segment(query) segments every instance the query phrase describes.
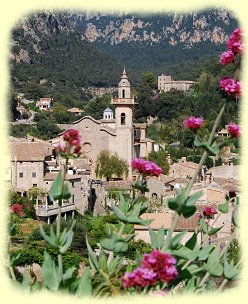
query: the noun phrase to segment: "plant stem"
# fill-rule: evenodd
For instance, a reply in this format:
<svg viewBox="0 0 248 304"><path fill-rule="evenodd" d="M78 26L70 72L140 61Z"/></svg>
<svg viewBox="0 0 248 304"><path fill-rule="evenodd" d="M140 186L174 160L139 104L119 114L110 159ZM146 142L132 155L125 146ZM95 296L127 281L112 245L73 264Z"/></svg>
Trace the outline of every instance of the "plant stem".
<svg viewBox="0 0 248 304"><path fill-rule="evenodd" d="M9 270L11 275L11 278L16 281L16 277L12 266L9 266Z"/></svg>
<svg viewBox="0 0 248 304"><path fill-rule="evenodd" d="M221 259L227 250L231 242L232 242L236 235L236 229L234 232L229 239L229 240L224 247L220 254L219 259ZM207 281L210 276L210 274L211 273L207 272L200 283L199 282L199 287L202 287L206 281Z"/></svg>
<svg viewBox="0 0 248 304"><path fill-rule="evenodd" d="M60 274L62 277L63 271L63 265L62 258L62 254L59 253L58 256L58 265Z"/></svg>
<svg viewBox="0 0 248 304"><path fill-rule="evenodd" d="M222 291L222 290L228 281L229 280L225 279L223 281L217 290L218 291Z"/></svg>
<svg viewBox="0 0 248 304"><path fill-rule="evenodd" d="M125 223L122 222L121 225L120 229L118 233L118 236L121 236L123 232L125 227Z"/></svg>

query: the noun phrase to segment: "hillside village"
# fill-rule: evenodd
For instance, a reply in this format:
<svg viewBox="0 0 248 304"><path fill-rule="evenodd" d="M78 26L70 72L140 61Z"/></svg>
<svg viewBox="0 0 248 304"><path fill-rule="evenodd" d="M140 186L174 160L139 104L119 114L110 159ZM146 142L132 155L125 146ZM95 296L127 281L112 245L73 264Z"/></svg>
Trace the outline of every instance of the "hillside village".
<svg viewBox="0 0 248 304"><path fill-rule="evenodd" d="M5 187L8 194L8 256L6 260L9 278L32 292L37 290L62 291L81 297L90 297L144 294L152 296L165 296L189 293L218 292L238 286L242 260L239 239L240 185L240 137L242 133L239 109L243 85L240 79L243 48L243 32L233 14L225 9L215 9L199 12L144 15L124 13L119 14L90 12L38 12L20 20L13 29L10 45L9 135L8 139L9 161L5 167Z"/></svg>
<svg viewBox="0 0 248 304"><path fill-rule="evenodd" d="M96 120L89 116L84 116L70 124L59 125L64 130L72 128L78 130L82 139L82 154L80 158L70 161L66 178L70 185L72 197L62 205L62 213L64 217L73 216L77 212L83 214L88 210L92 211L95 215L104 214L111 202L108 201L108 192L112 189L118 189L128 193L132 192L132 183L137 177L137 173L132 170L130 165L133 158L146 158L151 151L162 149L160 145L147 137L147 123L133 123L133 110L135 106L135 101L131 93L131 86L124 68L118 87L118 98L111 98L111 103L115 108L115 113L109 107L104 110L102 119ZM8 173L8 188L25 196L30 188L36 187L44 190L44 194L36 199L35 209L37 217L49 223L53 222L58 212L58 207L55 202L50 202L47 194L63 161L55 152L54 148L59 141L61 137L54 138L46 141L30 136L24 138L10 137L9 144L11 163ZM174 164L168 153L169 174L151 178L148 181L149 192L145 195L153 201L156 201L155 205L150 207L151 214L146 215L154 219L154 228L159 229L163 224L168 230L174 214L166 207L166 200L176 195L176 189L185 187L195 171L197 164L183 157ZM220 166L215 166L211 168L203 167L191 192L202 190L204 194L197 203L199 210L209 204L216 207L225 200L225 196L231 191L239 192L238 165L234 165L232 159L238 156L227 148L222 156L224 163ZM108 181L98 179L95 172L97 157L102 149L109 150L127 161L129 165L129 171L127 181L119 178ZM221 239L229 235L231 231L231 213L224 218L220 217L219 221L228 223L222 231L216 236ZM42 111L50 111L52 98L42 98L36 102L36 108ZM184 221L179 224L178 231L186 227L192 230L196 229L198 218ZM137 238L147 240L146 234L137 227ZM224 129L218 132L217 136L224 137L229 136L228 132ZM69 110L79 115L84 111L74 108ZM19 103L19 110L21 110L22 99ZM28 118L25 123L33 123Z"/></svg>

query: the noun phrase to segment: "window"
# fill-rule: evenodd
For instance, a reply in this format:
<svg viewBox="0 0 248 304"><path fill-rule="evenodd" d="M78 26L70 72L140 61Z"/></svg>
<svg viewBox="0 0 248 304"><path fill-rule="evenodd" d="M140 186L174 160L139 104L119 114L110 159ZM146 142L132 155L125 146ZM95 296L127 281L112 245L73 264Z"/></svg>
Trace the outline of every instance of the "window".
<svg viewBox="0 0 248 304"><path fill-rule="evenodd" d="M32 172L32 178L36 178L36 172Z"/></svg>
<svg viewBox="0 0 248 304"><path fill-rule="evenodd" d="M125 125L126 123L126 114L125 113L121 113L121 125Z"/></svg>
<svg viewBox="0 0 248 304"><path fill-rule="evenodd" d="M23 178L23 172L19 172L19 177L22 178Z"/></svg>
<svg viewBox="0 0 248 304"><path fill-rule="evenodd" d="M125 98L125 90L123 88L122 93L122 98Z"/></svg>
<svg viewBox="0 0 248 304"><path fill-rule="evenodd" d="M33 187L37 187L37 184L33 184Z"/></svg>

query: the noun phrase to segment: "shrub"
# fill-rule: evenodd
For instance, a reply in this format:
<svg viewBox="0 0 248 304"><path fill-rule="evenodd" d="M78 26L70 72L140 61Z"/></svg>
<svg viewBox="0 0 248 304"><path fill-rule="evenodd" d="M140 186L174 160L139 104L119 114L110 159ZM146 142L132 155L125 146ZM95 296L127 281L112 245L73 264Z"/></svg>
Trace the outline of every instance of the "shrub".
<svg viewBox="0 0 248 304"><path fill-rule="evenodd" d="M130 241L128 245L128 250L124 253L122 255L131 260L135 260L136 254L136 252L137 250L140 254L149 253L152 251L152 248L150 244L142 240L137 240L139 241Z"/></svg>

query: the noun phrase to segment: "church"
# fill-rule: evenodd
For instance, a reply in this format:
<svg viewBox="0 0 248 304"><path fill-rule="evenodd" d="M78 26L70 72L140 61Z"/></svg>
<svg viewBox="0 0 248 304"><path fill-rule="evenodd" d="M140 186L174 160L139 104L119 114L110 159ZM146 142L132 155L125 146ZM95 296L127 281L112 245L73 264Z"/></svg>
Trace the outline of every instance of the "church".
<svg viewBox="0 0 248 304"><path fill-rule="evenodd" d="M85 116L69 125L60 125L66 130L72 128L78 130L81 137L82 147L82 158L86 159L91 168L91 178L96 178L95 173L95 166L98 155L103 150L109 150L111 154L117 153L118 157L126 160L129 165L129 170L128 179L132 180L131 160L134 158L140 158L147 157L154 147L154 142L147 138L147 123L133 123L133 110L135 105L135 101L131 91L131 86L124 68L118 87L118 98L111 98L111 103L115 108L114 113L109 107L103 111L103 119L97 120L89 116ZM53 145L59 141L59 137L50 141Z"/></svg>

